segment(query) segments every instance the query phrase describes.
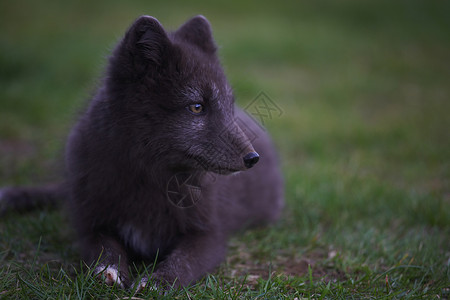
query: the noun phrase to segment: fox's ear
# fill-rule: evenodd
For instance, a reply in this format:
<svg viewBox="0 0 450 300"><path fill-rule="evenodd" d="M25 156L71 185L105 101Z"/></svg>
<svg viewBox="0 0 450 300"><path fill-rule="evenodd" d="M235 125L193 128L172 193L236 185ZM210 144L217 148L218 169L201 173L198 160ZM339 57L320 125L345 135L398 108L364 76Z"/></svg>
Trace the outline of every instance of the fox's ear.
<svg viewBox="0 0 450 300"><path fill-rule="evenodd" d="M130 27L126 34L122 45L132 57L141 59L147 61L156 65L160 65L163 59L164 54L170 45L170 41L164 29L157 19L150 16L141 16Z"/></svg>
<svg viewBox="0 0 450 300"><path fill-rule="evenodd" d="M194 17L181 26L175 33L178 37L188 42L197 46L204 51L208 53L214 53L217 48L213 39L211 26L208 20L203 16L199 15L199 16Z"/></svg>

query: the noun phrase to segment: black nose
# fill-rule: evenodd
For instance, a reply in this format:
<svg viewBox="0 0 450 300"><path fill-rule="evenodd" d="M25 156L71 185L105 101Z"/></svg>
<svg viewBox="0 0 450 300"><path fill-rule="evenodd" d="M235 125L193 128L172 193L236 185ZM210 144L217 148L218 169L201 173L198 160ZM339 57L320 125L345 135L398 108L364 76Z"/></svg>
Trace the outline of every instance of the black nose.
<svg viewBox="0 0 450 300"><path fill-rule="evenodd" d="M243 159L246 167L249 168L253 167L259 160L259 154L255 152L251 152L247 154L246 154Z"/></svg>

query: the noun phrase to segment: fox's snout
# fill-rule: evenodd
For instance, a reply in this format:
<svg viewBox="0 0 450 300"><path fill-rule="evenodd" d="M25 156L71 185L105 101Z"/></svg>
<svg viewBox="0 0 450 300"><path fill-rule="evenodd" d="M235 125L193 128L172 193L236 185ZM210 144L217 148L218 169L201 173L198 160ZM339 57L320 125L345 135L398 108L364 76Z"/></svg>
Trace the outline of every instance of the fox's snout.
<svg viewBox="0 0 450 300"><path fill-rule="evenodd" d="M236 119L232 126L230 131L229 136L231 140L231 144L234 148L235 153L239 153L242 160L240 161L241 165L243 163L240 168L244 170L252 168L259 160L260 156L255 150L249 137L246 132L248 128L245 126L241 127L236 120Z"/></svg>

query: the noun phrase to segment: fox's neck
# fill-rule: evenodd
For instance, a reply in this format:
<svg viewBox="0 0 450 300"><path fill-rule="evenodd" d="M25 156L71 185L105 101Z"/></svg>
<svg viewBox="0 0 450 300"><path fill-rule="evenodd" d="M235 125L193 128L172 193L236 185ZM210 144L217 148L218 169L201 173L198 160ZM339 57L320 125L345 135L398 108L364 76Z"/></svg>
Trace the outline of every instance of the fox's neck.
<svg viewBox="0 0 450 300"><path fill-rule="evenodd" d="M201 188L202 184L201 185L202 179L206 173L202 171L195 170L182 168L176 168L172 167L159 163L155 163L141 171L140 177L145 178L145 184L155 190L165 194L169 190L175 185L181 185L184 183L193 186Z"/></svg>

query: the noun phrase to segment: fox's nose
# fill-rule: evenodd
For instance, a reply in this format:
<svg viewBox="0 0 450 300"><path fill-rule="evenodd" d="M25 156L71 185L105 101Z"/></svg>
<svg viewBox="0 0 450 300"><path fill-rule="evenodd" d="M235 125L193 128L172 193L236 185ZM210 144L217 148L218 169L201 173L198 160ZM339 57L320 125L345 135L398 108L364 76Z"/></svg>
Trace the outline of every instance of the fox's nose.
<svg viewBox="0 0 450 300"><path fill-rule="evenodd" d="M246 167L249 168L253 167L259 160L259 154L256 152L251 152L247 154L246 154L243 159Z"/></svg>

